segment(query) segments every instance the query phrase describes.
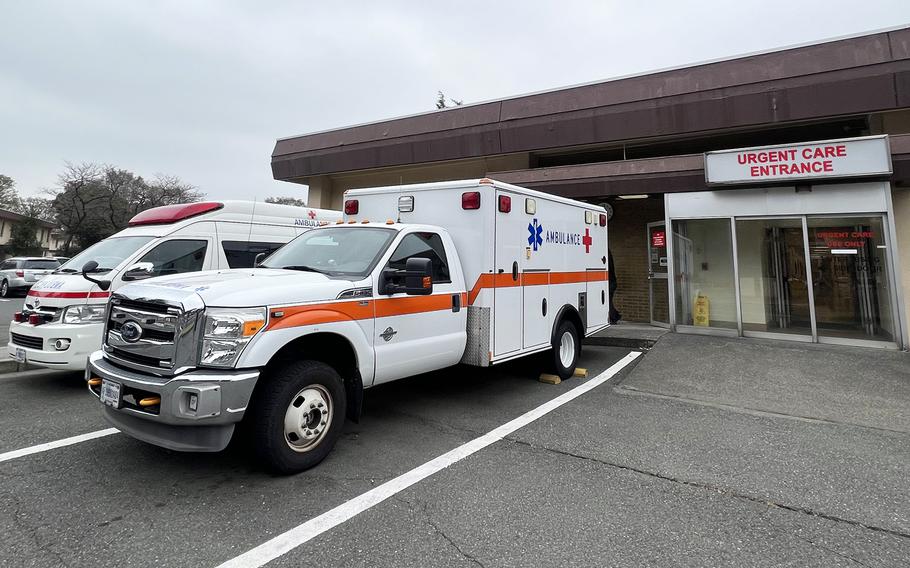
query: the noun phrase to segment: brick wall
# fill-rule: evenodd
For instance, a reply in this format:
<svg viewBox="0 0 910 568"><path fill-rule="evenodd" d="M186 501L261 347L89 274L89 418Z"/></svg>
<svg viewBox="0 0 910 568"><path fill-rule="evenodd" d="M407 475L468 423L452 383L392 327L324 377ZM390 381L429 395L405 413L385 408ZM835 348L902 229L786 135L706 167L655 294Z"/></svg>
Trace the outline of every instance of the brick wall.
<svg viewBox="0 0 910 568"><path fill-rule="evenodd" d="M609 247L613 256L618 285L613 303L626 321L646 322L650 320L649 305L647 242L647 223L664 219L663 196L653 198L632 200L616 200L612 202L614 214L608 226ZM666 317L666 292L664 292L661 304L662 316Z"/></svg>

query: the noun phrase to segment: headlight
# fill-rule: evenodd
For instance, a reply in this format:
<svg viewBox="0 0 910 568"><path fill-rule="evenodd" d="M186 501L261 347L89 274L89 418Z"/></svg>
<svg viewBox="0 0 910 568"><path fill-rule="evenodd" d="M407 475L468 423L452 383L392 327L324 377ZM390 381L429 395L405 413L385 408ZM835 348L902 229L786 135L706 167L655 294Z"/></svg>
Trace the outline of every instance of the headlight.
<svg viewBox="0 0 910 568"><path fill-rule="evenodd" d="M227 308L211 308L206 310L205 317L203 342L199 364L203 366L222 367L232 367L236 362L248 342L265 326L266 318L266 308L241 309Z"/></svg>
<svg viewBox="0 0 910 568"><path fill-rule="evenodd" d="M103 322L106 304L90 304L88 305L75 305L67 307L64 312L62 320L64 324L83 324Z"/></svg>

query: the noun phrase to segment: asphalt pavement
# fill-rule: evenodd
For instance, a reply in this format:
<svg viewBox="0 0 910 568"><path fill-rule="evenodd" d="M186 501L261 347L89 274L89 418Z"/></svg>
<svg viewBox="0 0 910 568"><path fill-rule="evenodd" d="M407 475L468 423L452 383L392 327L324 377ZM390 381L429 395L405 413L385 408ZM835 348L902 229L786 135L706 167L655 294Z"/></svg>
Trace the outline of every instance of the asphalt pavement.
<svg viewBox="0 0 910 568"><path fill-rule="evenodd" d="M384 500L279 556L267 566L908 566L910 560L910 500L906 482L910 467L906 432L795 416L700 399L635 390L636 385L660 386L649 374L649 360L663 358L662 341L650 352L606 382L546 413L535 413L528 424ZM581 362L590 376L553 385L538 383L539 360L530 359L490 369L457 367L368 390L361 424L350 423L334 451L319 467L292 477L268 476L235 445L221 454L183 454L159 449L118 434L3 461L3 453L109 427L77 375L57 373L0 376L0 566L215 566L233 559L416 468L586 384L630 352L619 348L585 347Z"/></svg>

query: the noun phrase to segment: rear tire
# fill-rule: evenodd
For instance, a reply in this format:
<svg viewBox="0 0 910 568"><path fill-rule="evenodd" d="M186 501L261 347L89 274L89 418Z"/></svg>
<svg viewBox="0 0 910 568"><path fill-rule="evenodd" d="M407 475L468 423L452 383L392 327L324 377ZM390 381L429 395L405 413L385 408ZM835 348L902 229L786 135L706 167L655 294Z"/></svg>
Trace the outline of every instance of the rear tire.
<svg viewBox="0 0 910 568"><path fill-rule="evenodd" d="M576 327L570 321L563 319L557 328L552 340L552 351L551 349L552 366L555 374L559 376L561 380L565 380L573 376L580 353L581 344Z"/></svg>
<svg viewBox="0 0 910 568"><path fill-rule="evenodd" d="M5 298L10 297L10 289L7 280L3 280L0 284L0 297Z"/></svg>
<svg viewBox="0 0 910 568"><path fill-rule="evenodd" d="M342 433L346 411L346 395L342 379L332 367L317 361L298 361L285 364L266 377L254 402L250 427L256 454L269 470L282 474L298 473L319 464L330 452Z"/></svg>

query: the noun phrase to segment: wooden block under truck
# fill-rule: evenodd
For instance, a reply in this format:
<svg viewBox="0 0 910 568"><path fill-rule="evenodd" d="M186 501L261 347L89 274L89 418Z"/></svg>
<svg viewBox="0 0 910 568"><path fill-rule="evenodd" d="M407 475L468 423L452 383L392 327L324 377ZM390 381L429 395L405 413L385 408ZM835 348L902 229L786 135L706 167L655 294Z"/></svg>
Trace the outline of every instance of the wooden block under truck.
<svg viewBox="0 0 910 568"><path fill-rule="evenodd" d="M163 278L121 287L111 297L103 349L91 354L85 379L110 423L135 438L179 451L219 451L225 448L238 427L247 429L255 452L273 470L290 474L319 464L339 439L345 418L359 419L364 388L458 364L487 366L545 351L550 371L565 379L573 374L584 338L608 326L607 216L600 207L486 179L472 180L353 190L345 193L344 220L303 234L272 255L259 268L211 271Z"/></svg>

